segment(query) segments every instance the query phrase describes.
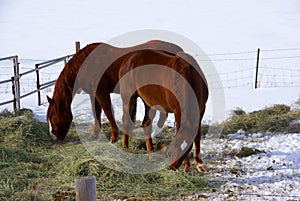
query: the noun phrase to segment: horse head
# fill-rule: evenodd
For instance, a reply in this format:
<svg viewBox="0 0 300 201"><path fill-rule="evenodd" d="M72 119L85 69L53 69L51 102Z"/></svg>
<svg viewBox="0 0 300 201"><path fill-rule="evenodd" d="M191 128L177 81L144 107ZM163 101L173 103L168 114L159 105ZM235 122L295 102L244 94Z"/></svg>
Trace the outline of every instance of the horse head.
<svg viewBox="0 0 300 201"><path fill-rule="evenodd" d="M70 127L73 117L72 115L70 106L64 104L59 102L54 99L47 96L48 102L49 102L49 106L47 112L47 121L49 125L49 133L51 138L55 141L60 140L64 140Z"/></svg>

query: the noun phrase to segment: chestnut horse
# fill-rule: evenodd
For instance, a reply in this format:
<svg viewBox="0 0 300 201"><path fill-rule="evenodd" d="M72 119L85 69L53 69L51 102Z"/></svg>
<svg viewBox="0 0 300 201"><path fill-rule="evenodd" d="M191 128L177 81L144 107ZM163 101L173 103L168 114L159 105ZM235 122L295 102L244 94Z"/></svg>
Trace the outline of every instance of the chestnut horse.
<svg viewBox="0 0 300 201"><path fill-rule="evenodd" d="M200 144L201 132L200 134L201 121L205 111L206 104L208 97L208 89L206 80L200 68L195 60L189 55L182 52L172 56L161 51L149 50L141 50L131 54L122 64L119 72L120 86L120 92L123 103L123 115L124 143L128 142L128 136L132 131L132 123L129 119L129 112L134 105L138 96L142 98L145 104L156 109L164 109L160 112L174 113L176 126L176 133L174 138L171 143L169 151L171 155L169 169L177 169L184 160L185 166L185 171L189 171L190 165L189 160L187 156L191 149L194 141L194 157L198 171L206 171L202 166L202 162L200 154Z"/></svg>
<svg viewBox="0 0 300 201"><path fill-rule="evenodd" d="M112 133L110 140L113 143L117 141L119 131L113 115L111 104L110 93L118 93L118 89L114 90L119 80L118 75L120 66L123 61L129 54L131 52L142 49L158 49L171 54L183 51L181 48L171 43L157 40L152 40L138 45L126 48L119 48L103 43L95 43L88 45L75 54L66 64L59 76L56 82L53 97L51 98L47 96L49 104L47 112L47 120L49 124L50 135L53 140L64 140L70 127L73 118L71 110L71 104L73 97L77 90L81 88L85 92L90 95L95 121L94 130L92 135L95 139L97 137L101 126L101 110L103 109L104 112L109 121ZM146 113L150 112L146 106L146 109L144 122L146 122L148 117ZM132 119L134 118L136 106L131 112ZM108 64L107 65L107 60L115 60ZM128 147L128 144L124 144L124 148Z"/></svg>

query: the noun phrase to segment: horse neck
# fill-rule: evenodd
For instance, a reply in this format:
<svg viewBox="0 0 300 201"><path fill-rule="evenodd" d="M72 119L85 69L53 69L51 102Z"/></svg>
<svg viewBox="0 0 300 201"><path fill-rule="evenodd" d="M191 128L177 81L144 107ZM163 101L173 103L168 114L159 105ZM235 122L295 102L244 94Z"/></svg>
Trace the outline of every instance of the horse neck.
<svg viewBox="0 0 300 201"><path fill-rule="evenodd" d="M53 95L53 99L58 102L58 104L62 105L62 107L70 107L73 97L73 91L77 89L74 89L74 85L76 77L77 74L70 73L66 73L63 71L59 77L56 82L54 91Z"/></svg>
<svg viewBox="0 0 300 201"><path fill-rule="evenodd" d="M56 81L56 82L53 95L53 99L58 102L59 105L62 105L62 107L67 107L69 108L72 102L73 96L73 91L77 91L76 87L74 86L75 82L79 69L81 65L79 65L71 59L65 66L61 73Z"/></svg>
<svg viewBox="0 0 300 201"><path fill-rule="evenodd" d="M76 80L78 74L81 67L85 60L92 51L102 43L94 43L89 45L88 45L75 54L66 64L56 82L53 96L54 100L59 100L57 101L62 103L61 104L65 103L67 107L70 107L73 97L74 93L72 92L77 92L77 91L80 87L77 85Z"/></svg>

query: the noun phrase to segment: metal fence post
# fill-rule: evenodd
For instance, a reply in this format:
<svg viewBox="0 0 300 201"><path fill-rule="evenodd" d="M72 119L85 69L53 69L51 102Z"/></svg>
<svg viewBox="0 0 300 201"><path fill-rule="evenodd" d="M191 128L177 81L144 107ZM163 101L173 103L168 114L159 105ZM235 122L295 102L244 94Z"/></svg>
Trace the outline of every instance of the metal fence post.
<svg viewBox="0 0 300 201"><path fill-rule="evenodd" d="M260 53L260 49L258 47L257 56L256 65L255 80L255 86L254 87L255 89L258 88L258 76L259 62Z"/></svg>

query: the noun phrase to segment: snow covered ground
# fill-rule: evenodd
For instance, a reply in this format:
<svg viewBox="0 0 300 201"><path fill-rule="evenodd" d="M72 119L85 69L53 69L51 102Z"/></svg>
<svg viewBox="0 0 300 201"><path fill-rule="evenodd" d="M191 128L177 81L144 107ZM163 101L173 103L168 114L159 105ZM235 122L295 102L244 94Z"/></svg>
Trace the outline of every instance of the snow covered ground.
<svg viewBox="0 0 300 201"><path fill-rule="evenodd" d="M267 133L256 133L247 135L242 133L234 133L225 138L208 138L201 141L201 151L204 161L210 171L204 174L211 180L210 189L205 193L198 193L191 196L185 197L185 199L212 200L300 200L300 134L286 133L277 134ZM293 106L293 103L299 99L299 94L295 88L287 89L288 88L281 89L277 88L275 89L229 89L225 90L225 98L226 102L225 106L226 116L230 116L232 109L238 107L243 109L248 112L261 109L274 104L285 104ZM90 107L89 97L83 93L76 96L72 105L74 117L74 122L93 121L92 115ZM31 96L22 101L22 106L33 110L37 119L44 121L48 105L37 106L36 100L36 96ZM116 119L121 121L122 113L122 104L119 95L112 95L115 114ZM239 157L232 154L239 153L243 147L256 149L262 152L246 157ZM140 102L137 117L140 121L143 117L142 105ZM209 108L203 121L210 122L211 112ZM172 126L174 121L173 115L170 115L167 123ZM103 115L101 120L106 121L105 115ZM10 105L5 107L10 109Z"/></svg>
<svg viewBox="0 0 300 201"><path fill-rule="evenodd" d="M205 139L202 143L202 152L210 170L209 174L213 179L214 184L210 193L203 194L207 198L215 200L224 200L228 199L233 200L300 200L300 150L299 146L300 142L300 134L288 134L284 133L275 135L258 133L248 135L240 134L229 135L229 137L224 139ZM247 157L236 156L232 153L238 153L245 147L259 150L261 152Z"/></svg>
<svg viewBox="0 0 300 201"><path fill-rule="evenodd" d="M238 2L234 0L221 1L184 1L178 0L154 1L150 0L142 1L135 0L112 2L108 0L76 1L65 0L45 1L32 0L28 1L17 0L13 1L3 0L0 4L0 57L19 55L23 67L33 67L33 63L43 60L57 58L74 52L73 41L81 40L82 46L91 42L108 40L115 36L131 31L145 29L159 29L171 31L185 36L193 41L209 54L215 65L218 72L225 73L243 69L243 77L252 77L257 48L267 49L270 51L262 51L260 66L281 68L299 69L300 27L299 0L279 1L264 0L266 1L250 0ZM210 169L209 175L215 182L210 193L192 196L191 199L230 200L300 200L300 152L299 148L300 140L299 134L287 134L283 133L278 135L262 134L254 134L250 135L234 134L224 139L203 139L202 144L202 151L206 163ZM225 112L224 117L228 117L233 109L238 107L248 112L261 109L274 104L284 104L291 105L300 98L300 87L284 88L251 89L251 84L244 88L225 88ZM23 99L20 106L32 109L37 119L45 122L45 114L48 106L45 100L45 95L52 96L52 91L42 92L43 106L37 106L37 96L33 95ZM84 95L78 99L73 105L75 120L82 118L91 121L91 112L82 114L81 111L89 111L89 102ZM243 147L255 148L265 152L246 157L232 157L225 154L239 151ZM120 99L113 95L116 119L121 119L122 112ZM1 91L0 96L3 101L11 99L10 86L5 86ZM214 109L210 99L204 121L208 122L212 120ZM11 77L11 70L0 65L0 80L5 76ZM35 85L35 79L27 78L24 90L30 89L30 85ZM45 72L44 80L49 81L52 74L56 76L59 71ZM12 105L0 106L0 112L4 109L12 110ZM143 112L140 108L137 118L142 120ZM172 125L173 119L171 114L167 122ZM270 71L267 68L263 72L267 75ZM85 103L79 106L80 100ZM292 71L296 74L300 71Z"/></svg>
<svg viewBox="0 0 300 201"><path fill-rule="evenodd" d="M225 99L225 112L224 116L225 118L229 117L234 109L240 108L247 112L251 112L257 110L263 109L271 106L275 104L285 104L289 106L293 106L296 101L300 98L300 89L296 88L279 88L257 89L237 88L232 89L224 89ZM42 92L42 100L44 101L42 106L37 106L37 95L35 94L30 96L23 99L21 103L21 107L29 108L35 111L36 116L40 121L45 121L45 116L48 105L46 101L46 95L52 97L52 92ZM82 94L77 94L74 101L72 106L73 112L83 110L90 111L90 104L88 95ZM111 95L113 102L114 112L117 119L121 119L122 113L122 103L119 94L113 94ZM213 107L211 102L209 98L207 105L207 109L204 118L204 122L210 122L212 117ZM139 100L139 111L137 115L137 120L142 120L143 116L143 105ZM4 109L12 110L12 104L8 104L0 107L0 112ZM0 95L4 99L12 99L11 94L4 93ZM90 112L86 112L86 118L90 120L91 119ZM172 114L168 120L173 121ZM105 118L104 113L102 117Z"/></svg>

